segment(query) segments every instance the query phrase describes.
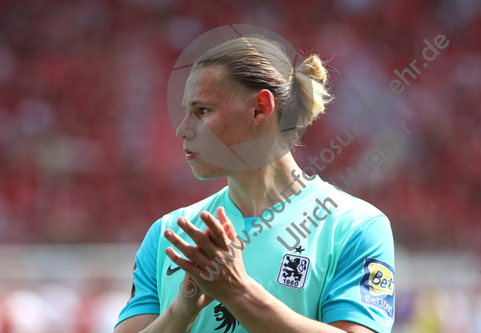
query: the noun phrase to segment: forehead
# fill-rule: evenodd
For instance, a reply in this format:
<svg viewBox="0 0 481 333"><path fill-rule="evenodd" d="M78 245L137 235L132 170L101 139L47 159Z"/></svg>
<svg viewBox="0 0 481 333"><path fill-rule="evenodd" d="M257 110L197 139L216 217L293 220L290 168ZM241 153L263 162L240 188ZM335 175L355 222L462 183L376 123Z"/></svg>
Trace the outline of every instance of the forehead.
<svg viewBox="0 0 481 333"><path fill-rule="evenodd" d="M195 70L191 72L187 80L182 103L182 107L185 109L189 109L192 103L195 101L203 102L211 104L219 104L230 99L235 98L236 94L233 88L236 84L233 80L228 77L225 68L221 66L211 66Z"/></svg>

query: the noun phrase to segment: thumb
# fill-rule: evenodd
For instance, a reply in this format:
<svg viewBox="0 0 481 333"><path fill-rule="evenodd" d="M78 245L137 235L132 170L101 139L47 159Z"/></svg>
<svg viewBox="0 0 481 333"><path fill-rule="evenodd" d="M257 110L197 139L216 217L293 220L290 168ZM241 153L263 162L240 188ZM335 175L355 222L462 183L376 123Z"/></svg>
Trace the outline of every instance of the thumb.
<svg viewBox="0 0 481 333"><path fill-rule="evenodd" d="M230 240L235 242L237 234L230 220L227 216L223 207L219 207L217 210L217 218L224 229L227 235Z"/></svg>

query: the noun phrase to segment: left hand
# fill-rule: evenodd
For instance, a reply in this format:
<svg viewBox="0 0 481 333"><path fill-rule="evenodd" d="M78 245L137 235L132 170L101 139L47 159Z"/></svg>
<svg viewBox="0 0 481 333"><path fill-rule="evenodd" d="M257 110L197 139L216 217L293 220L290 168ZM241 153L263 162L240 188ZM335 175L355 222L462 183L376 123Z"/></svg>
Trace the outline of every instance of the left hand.
<svg viewBox="0 0 481 333"><path fill-rule="evenodd" d="M207 227L205 233L184 218L178 218L178 224L197 245L194 247L181 238L170 229L165 230L165 237L181 252L185 255L186 259L181 256L173 248L167 248L166 252L170 259L190 275L197 285L205 294L222 302L227 299L243 294L250 279L245 270L242 258L242 249L235 249L230 242L236 243L237 248L241 248L241 244L237 239L235 230L224 209L220 206L217 210L218 220L206 211L201 212L200 217ZM235 258L230 259L225 256L222 251ZM214 278L209 280L204 279L201 274L207 278ZM219 261L227 262L227 265L220 263ZM211 273L205 268L209 266Z"/></svg>

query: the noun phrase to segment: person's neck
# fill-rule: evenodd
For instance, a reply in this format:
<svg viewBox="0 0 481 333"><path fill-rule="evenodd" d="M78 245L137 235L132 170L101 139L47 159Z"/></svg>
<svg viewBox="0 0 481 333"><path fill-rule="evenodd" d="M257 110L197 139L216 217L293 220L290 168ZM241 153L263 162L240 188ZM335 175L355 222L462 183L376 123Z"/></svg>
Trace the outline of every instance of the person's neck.
<svg viewBox="0 0 481 333"><path fill-rule="evenodd" d="M289 197L303 188L302 183L307 184L306 180L300 177L300 181L294 181L293 174L301 176L302 172L290 153L289 153L276 162L263 168L244 171L239 171L228 177L229 195L231 199L240 211L244 217L252 217L257 216L265 209L270 207L275 199L284 200L286 196Z"/></svg>

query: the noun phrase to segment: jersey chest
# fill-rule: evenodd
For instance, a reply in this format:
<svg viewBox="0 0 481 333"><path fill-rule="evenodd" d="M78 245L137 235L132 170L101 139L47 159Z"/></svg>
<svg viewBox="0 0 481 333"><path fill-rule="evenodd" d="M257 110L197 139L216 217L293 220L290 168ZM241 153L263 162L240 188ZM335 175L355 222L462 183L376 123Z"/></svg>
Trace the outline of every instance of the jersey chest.
<svg viewBox="0 0 481 333"><path fill-rule="evenodd" d="M331 244L323 244L325 239L332 239L322 234L322 229L312 231L311 235L305 238L299 237L299 245L295 239L289 240L290 245L298 245L291 251L276 238L285 233L285 224L279 223L269 229L267 229L254 237L255 229L246 234L239 231L239 235L245 242L245 249L242 256L247 274L274 296L298 313L313 319L319 319L320 299L334 272L332 249ZM184 274L169 258L164 255L163 260L158 262L157 278L159 282L159 297L161 312L174 300L180 289ZM201 325L207 332L207 327L213 331L219 324L219 318L223 318L222 323L233 325L228 312L220 303L215 301L203 310L196 325ZM193 292L193 286L183 285L185 293ZM234 333L243 332L237 328ZM283 240L288 241L286 235Z"/></svg>

